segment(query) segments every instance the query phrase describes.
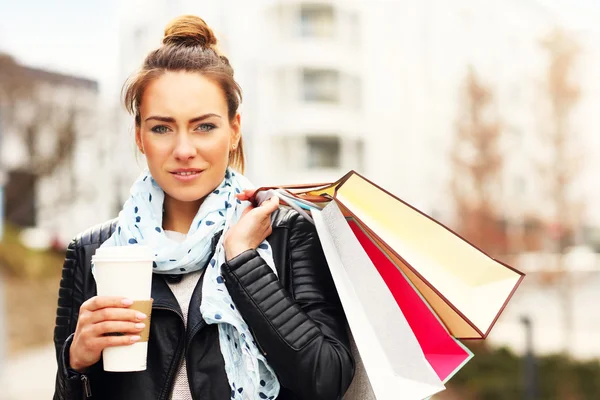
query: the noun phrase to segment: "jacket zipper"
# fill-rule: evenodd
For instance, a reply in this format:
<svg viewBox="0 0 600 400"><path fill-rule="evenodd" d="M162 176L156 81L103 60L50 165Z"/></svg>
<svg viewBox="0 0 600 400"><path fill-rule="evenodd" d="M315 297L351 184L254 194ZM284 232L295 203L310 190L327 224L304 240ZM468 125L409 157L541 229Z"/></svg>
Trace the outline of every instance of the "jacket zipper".
<svg viewBox="0 0 600 400"><path fill-rule="evenodd" d="M202 320L194 327L189 336L190 340L190 344L194 337L206 324L204 320ZM188 376L188 384L190 383L189 380L190 380L192 375L190 369L190 365L186 363L186 367ZM185 357L187 356L188 346L188 341L186 336L184 356ZM191 395L193 400L196 400L196 396L193 390L189 390L191 391Z"/></svg>
<svg viewBox="0 0 600 400"><path fill-rule="evenodd" d="M264 350L260 344L253 329L250 326L249 329L253 337L254 342L259 351L261 352L264 357L268 356L267 355L266 351L264 351Z"/></svg>
<svg viewBox="0 0 600 400"><path fill-rule="evenodd" d="M84 389L85 396L84 399L87 399L92 397L92 394L90 384L87 375L81 375L81 379Z"/></svg>
<svg viewBox="0 0 600 400"><path fill-rule="evenodd" d="M159 398L162 399L167 399L169 392L172 388L174 383L175 374L177 369L181 363L182 356L181 345L180 343L176 350L176 355L177 363L172 363L168 373L168 379L167 383L162 392ZM177 310L173 308L169 307L157 306L153 306L152 309L171 311L175 313L179 316L182 323L185 326L184 320L182 314ZM179 342L182 343L185 349L185 339L186 333L185 327L183 330L182 340Z"/></svg>

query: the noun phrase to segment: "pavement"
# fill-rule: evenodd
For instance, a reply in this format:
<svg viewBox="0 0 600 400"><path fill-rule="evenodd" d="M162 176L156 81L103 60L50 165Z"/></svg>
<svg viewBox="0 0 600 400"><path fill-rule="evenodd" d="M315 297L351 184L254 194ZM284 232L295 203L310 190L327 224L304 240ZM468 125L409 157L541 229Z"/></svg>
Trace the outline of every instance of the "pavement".
<svg viewBox="0 0 600 400"><path fill-rule="evenodd" d="M0 400L39 400L52 399L54 391L56 369L57 369L53 343L25 351L7 359L0 363Z"/></svg>

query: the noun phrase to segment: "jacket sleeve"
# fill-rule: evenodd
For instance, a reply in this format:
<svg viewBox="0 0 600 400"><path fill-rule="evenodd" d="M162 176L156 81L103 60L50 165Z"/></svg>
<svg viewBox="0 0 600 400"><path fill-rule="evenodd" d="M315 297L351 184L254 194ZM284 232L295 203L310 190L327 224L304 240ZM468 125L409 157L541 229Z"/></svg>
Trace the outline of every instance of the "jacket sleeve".
<svg viewBox="0 0 600 400"><path fill-rule="evenodd" d="M328 400L341 399L351 382L354 374L354 361L350 352L346 320L314 226L298 215L290 227L288 243L288 252L290 268L291 293L287 292L271 269L255 250L248 250L223 265L222 270L226 285L239 311L254 333L255 339L270 364L275 370L282 385L291 390L302 399Z"/></svg>
<svg viewBox="0 0 600 400"><path fill-rule="evenodd" d="M54 332L54 341L58 366L55 387L54 400L60 400L83 399L83 382L87 377L70 369L68 357L74 331L76 327L79 309L83 301L81 271L77 254L77 243L74 239L68 246L62 272L59 291L56 321Z"/></svg>

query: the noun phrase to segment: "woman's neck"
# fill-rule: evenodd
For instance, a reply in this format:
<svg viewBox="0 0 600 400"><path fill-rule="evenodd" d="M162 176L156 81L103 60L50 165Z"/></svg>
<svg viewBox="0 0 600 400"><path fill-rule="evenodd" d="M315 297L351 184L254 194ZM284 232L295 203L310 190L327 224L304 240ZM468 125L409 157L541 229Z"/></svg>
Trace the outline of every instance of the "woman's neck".
<svg viewBox="0 0 600 400"><path fill-rule="evenodd" d="M164 230L179 232L184 234L188 233L192 222L196 215L203 200L204 199L192 202L184 202L176 200L166 195L165 194L164 204L163 227Z"/></svg>

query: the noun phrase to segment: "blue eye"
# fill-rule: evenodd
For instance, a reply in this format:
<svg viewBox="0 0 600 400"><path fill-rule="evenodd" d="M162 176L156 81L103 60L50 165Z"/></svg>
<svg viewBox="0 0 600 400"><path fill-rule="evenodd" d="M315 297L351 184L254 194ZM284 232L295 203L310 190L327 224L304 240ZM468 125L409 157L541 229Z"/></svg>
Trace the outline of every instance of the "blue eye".
<svg viewBox="0 0 600 400"><path fill-rule="evenodd" d="M163 125L158 125L151 128L151 130L152 132L160 134L163 134L168 132L168 127Z"/></svg>
<svg viewBox="0 0 600 400"><path fill-rule="evenodd" d="M196 129L197 130L205 132L208 132L216 128L216 127L214 124L210 123L202 123L204 124L200 124Z"/></svg>

